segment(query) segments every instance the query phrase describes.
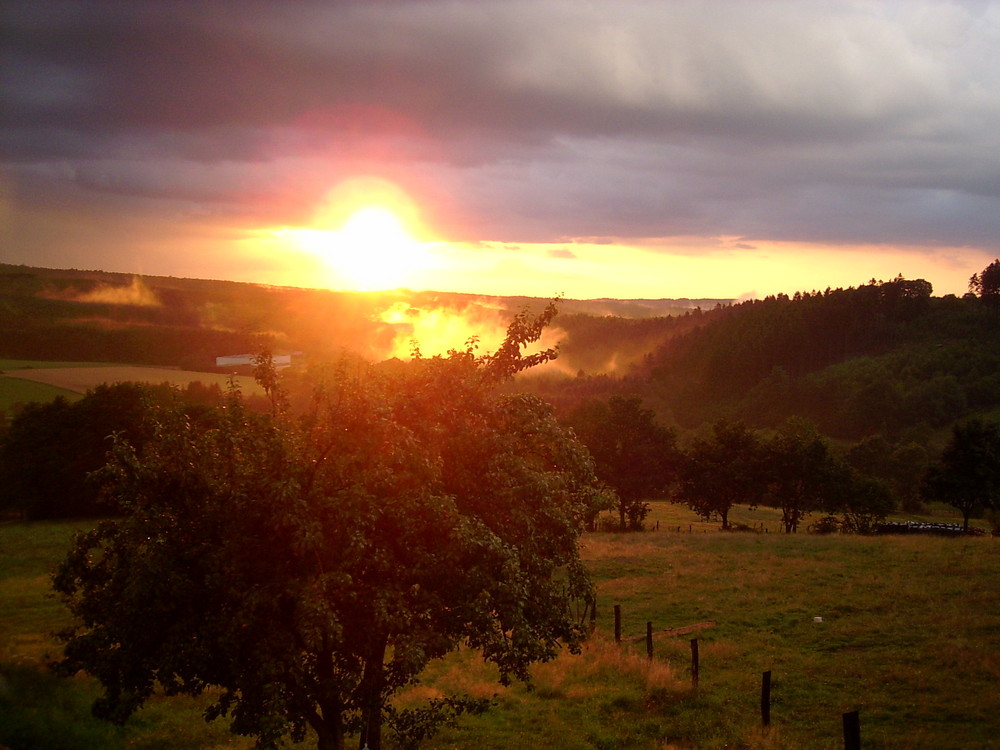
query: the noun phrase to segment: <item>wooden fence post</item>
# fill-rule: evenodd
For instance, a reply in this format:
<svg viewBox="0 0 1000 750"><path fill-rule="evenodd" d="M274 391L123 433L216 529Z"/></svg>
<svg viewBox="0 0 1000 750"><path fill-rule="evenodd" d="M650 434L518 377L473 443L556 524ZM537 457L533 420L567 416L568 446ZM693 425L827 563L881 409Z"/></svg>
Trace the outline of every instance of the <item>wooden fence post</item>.
<svg viewBox="0 0 1000 750"><path fill-rule="evenodd" d="M699 657L698 638L690 639L691 657L692 661L691 666L692 686L697 689L699 681Z"/></svg>
<svg viewBox="0 0 1000 750"><path fill-rule="evenodd" d="M651 661L653 658L653 623L647 620L646 627L646 640L647 656Z"/></svg>
<svg viewBox="0 0 1000 750"><path fill-rule="evenodd" d="M597 597L595 592L591 600L590 617L590 632L592 633L596 630L597 616Z"/></svg>
<svg viewBox="0 0 1000 750"><path fill-rule="evenodd" d="M861 750L859 713L856 709L855 711L843 714L844 745L845 750Z"/></svg>
<svg viewBox="0 0 1000 750"><path fill-rule="evenodd" d="M621 606L616 604L614 607L614 635L616 644L621 644Z"/></svg>
<svg viewBox="0 0 1000 750"><path fill-rule="evenodd" d="M763 672L762 676L761 699L761 714L762 726L767 727L770 725L770 704L771 682L771 670Z"/></svg>

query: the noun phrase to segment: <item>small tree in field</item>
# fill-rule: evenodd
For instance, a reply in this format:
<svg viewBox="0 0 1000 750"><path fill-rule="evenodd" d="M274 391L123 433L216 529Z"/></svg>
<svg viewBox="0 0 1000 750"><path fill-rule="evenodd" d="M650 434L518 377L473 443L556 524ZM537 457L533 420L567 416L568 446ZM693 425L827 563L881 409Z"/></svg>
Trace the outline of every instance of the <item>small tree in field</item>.
<svg viewBox="0 0 1000 750"><path fill-rule="evenodd" d="M593 456L598 477L616 492L620 531L640 530L650 509L647 499L663 496L674 479L678 461L674 433L657 422L654 411L642 407L641 399L616 396L605 402L589 402L577 409L570 418L572 425Z"/></svg>
<svg viewBox="0 0 1000 750"><path fill-rule="evenodd" d="M845 471L834 461L825 442L812 424L806 421L792 420L767 444L768 489L764 504L782 510L782 522L786 533L793 533L807 514L816 510L836 508L839 503L841 486L846 479Z"/></svg>
<svg viewBox="0 0 1000 750"><path fill-rule="evenodd" d="M950 440L937 463L931 466L926 473L923 489L925 499L941 501L959 510L963 516L963 530L968 531L970 517L987 509L1000 507L1000 425L979 420L972 420L966 423L955 426Z"/></svg>
<svg viewBox="0 0 1000 750"><path fill-rule="evenodd" d="M729 512L736 503L755 507L762 497L766 487L763 447L758 437L742 423L732 423L723 420L715 423L711 437L696 440L686 452L680 471L679 499L706 520L717 517L721 520L723 529L730 529Z"/></svg>
<svg viewBox="0 0 1000 750"><path fill-rule="evenodd" d="M598 488L588 453L555 420L548 406L529 396L499 396L495 386L521 369L554 356L550 351L522 357L521 347L536 340L555 310L551 305L541 317L517 316L495 354L478 357L471 348L393 368L344 363L323 379L306 414L292 414L276 399L275 414L251 414L234 391L216 428L196 430L179 411L161 411L155 438L141 454L120 442L104 472L105 489L126 513L80 536L53 581L79 622L67 635L62 672L89 671L105 688L94 712L122 722L160 686L166 693L198 694L216 687L206 718L230 716L234 732L255 737L261 749L303 738L309 726L322 750L339 750L355 734L359 748L380 749L383 723L411 745L449 717L484 704L453 696L407 712L394 708L389 699L434 660L464 642L497 666L500 682L529 679L528 666L554 657L563 644L574 651L584 635L571 612L571 603L592 593L577 552L583 512Z"/></svg>

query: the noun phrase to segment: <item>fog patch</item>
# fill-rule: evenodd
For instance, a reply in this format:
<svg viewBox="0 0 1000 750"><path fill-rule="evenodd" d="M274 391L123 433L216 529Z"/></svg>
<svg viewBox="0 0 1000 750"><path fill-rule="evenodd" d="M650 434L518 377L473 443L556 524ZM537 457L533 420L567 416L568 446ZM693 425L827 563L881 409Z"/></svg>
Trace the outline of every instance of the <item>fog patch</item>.
<svg viewBox="0 0 1000 750"><path fill-rule="evenodd" d="M86 291L71 289L43 294L47 298L83 303L157 307L162 304L156 295L143 281L140 277L134 276L129 285L122 285L100 284Z"/></svg>
<svg viewBox="0 0 1000 750"><path fill-rule="evenodd" d="M504 341L512 316L510 311L493 300L483 298L473 301L460 307L452 307L444 305L418 306L400 300L374 315L375 319L393 328L394 336L386 351L380 352L381 358L409 359L416 350L424 357L446 355L451 350L473 346L479 355L495 352ZM533 345L531 351L555 348L565 335L563 329L550 325L543 332L541 339Z"/></svg>

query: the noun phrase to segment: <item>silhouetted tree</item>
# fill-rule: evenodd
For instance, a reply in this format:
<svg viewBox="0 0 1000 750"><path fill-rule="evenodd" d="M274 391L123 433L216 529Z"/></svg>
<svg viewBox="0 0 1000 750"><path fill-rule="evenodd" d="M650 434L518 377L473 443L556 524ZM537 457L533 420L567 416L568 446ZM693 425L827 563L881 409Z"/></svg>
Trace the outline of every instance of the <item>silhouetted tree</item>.
<svg viewBox="0 0 1000 750"><path fill-rule="evenodd" d="M121 433L137 445L143 445L149 434L143 421L153 400L169 397L170 389L133 383L98 385L74 404L61 397L47 403L28 403L11 421L8 432L0 448L0 481L4 485L3 502L5 507L22 512L30 519L107 516L118 511L114 503L99 503L98 488L88 480L88 475L103 466L111 446L111 435Z"/></svg>
<svg viewBox="0 0 1000 750"><path fill-rule="evenodd" d="M923 490L925 499L941 501L959 510L963 516L963 530L968 531L969 519L986 509L1000 507L1000 424L975 419L963 424L955 425L950 439L937 462L928 469L924 483Z"/></svg>
<svg viewBox="0 0 1000 750"><path fill-rule="evenodd" d="M845 481L846 468L840 467L831 456L828 448L812 424L802 420L792 420L772 439L765 444L767 472L767 492L764 504L781 509L786 534L796 531L803 517L812 511L826 509L833 510L840 505L840 491Z"/></svg>
<svg viewBox="0 0 1000 750"><path fill-rule="evenodd" d="M969 291L979 297L990 302L995 302L1000 299L1000 259L996 259L980 272L973 275L969 281Z"/></svg>
<svg viewBox="0 0 1000 750"><path fill-rule="evenodd" d="M832 477L839 485L832 490L839 496L834 505L827 507L828 511L834 507L842 514L841 529L849 533L872 534L896 506L889 488L884 482L873 478L854 474L840 466L845 470L838 472L839 476Z"/></svg>
<svg viewBox="0 0 1000 750"><path fill-rule="evenodd" d="M912 511L919 509L920 485L928 463L927 451L924 447L912 442L902 445L895 445L882 435L878 434L866 437L848 450L845 456L846 463L858 474L881 482L889 488L895 500L895 504L905 510Z"/></svg>
<svg viewBox="0 0 1000 750"><path fill-rule="evenodd" d="M706 520L717 517L721 520L723 529L730 529L729 512L734 505L740 504L755 507L762 498L767 484L763 446L758 436L741 423L731 423L723 420L715 423L711 437L698 439L684 452L684 459L681 465L678 498Z"/></svg>
<svg viewBox="0 0 1000 750"><path fill-rule="evenodd" d="M616 492L620 530L638 530L649 513L648 499L664 496L676 473L677 456L674 433L657 422L653 410L644 408L640 398L615 396L605 402L591 401L578 408L569 420L594 459L598 477Z"/></svg>

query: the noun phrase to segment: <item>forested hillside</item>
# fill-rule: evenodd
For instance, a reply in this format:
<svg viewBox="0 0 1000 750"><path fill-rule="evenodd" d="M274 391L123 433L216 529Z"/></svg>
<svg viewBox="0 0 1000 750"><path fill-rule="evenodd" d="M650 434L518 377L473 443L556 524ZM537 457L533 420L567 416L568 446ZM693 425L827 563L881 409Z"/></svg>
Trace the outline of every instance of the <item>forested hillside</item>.
<svg viewBox="0 0 1000 750"><path fill-rule="evenodd" d="M998 261L976 278L965 297L935 297L928 281L902 279L731 304L720 301L661 301L563 300L544 347L559 346L558 361L514 379L506 388L540 393L592 451L602 480L618 492L617 526L640 529L651 497L679 499L704 516L725 519L734 502L780 506L788 530L795 530L804 514L820 511L843 513L843 528L868 528L891 507L917 507L923 475L947 444L963 446L961 431L973 416L997 423L1000 411L1000 285ZM217 355L285 349L301 361L334 359L346 352L376 361L400 358L400 343L431 355L420 335L433 334L454 348L476 335L490 352L489 334L526 308L544 306L543 300L406 292L355 294L234 283L6 267L0 279L0 357L155 364L211 371ZM21 476L29 463L17 456L37 454L34 443L77 419L102 434L129 429L120 405L105 410L117 421L109 427L93 417L92 403L119 402L128 391L93 392L73 406L63 401L41 408L23 405L10 416L4 453L7 470ZM219 402L219 389L197 402L189 388L183 396L195 411ZM44 467L23 486L38 489L60 473ZM50 515L89 511L93 505L73 497L70 507ZM19 505L43 515L50 512L24 492ZM285 383L294 390L295 377L309 368L293 368ZM73 439L52 441L76 455Z"/></svg>
<svg viewBox="0 0 1000 750"><path fill-rule="evenodd" d="M877 433L893 440L927 441L955 421L974 414L993 417L1000 406L1000 311L990 296L934 297L929 282L899 278L887 282L873 281L860 287L783 295L686 313L673 321L671 334L628 369L610 374L580 373L574 378L545 378L534 385L567 412L586 399L605 399L615 394L641 397L666 422L686 431L725 418L759 428L777 427L791 417L807 418L828 436L854 441ZM630 343L629 327L621 322L614 334L622 347Z"/></svg>
<svg viewBox="0 0 1000 750"><path fill-rule="evenodd" d="M928 441L958 419L974 414L994 416L1000 402L1000 313L988 273L986 285L963 297L934 297L930 283L920 280L872 281L854 288L776 296L731 305L721 300L562 300L555 324L560 366L519 382L518 387L541 391L564 412L589 399L623 395L641 397L661 420L684 431L725 418L760 428L776 427L794 416L808 418L825 435L852 441L877 433L891 440ZM391 356L400 345L422 344L415 323L422 314L460 346L466 337L503 327L515 311L544 301L525 298L492 298L425 292L346 293L226 282L0 266L0 357L45 360L110 361L212 370L217 356L269 347L323 359L347 350L375 359Z"/></svg>
<svg viewBox="0 0 1000 750"><path fill-rule="evenodd" d="M830 436L855 439L880 432L892 438L922 438L970 414L994 411L1000 403L1000 318L992 299L972 296L935 298L927 281L898 279L888 282L874 282L858 287L747 302L716 312L710 324L667 342L649 357L643 371L649 395L669 407L680 424L689 426L724 415L761 427L774 426L792 416L807 417Z"/></svg>

